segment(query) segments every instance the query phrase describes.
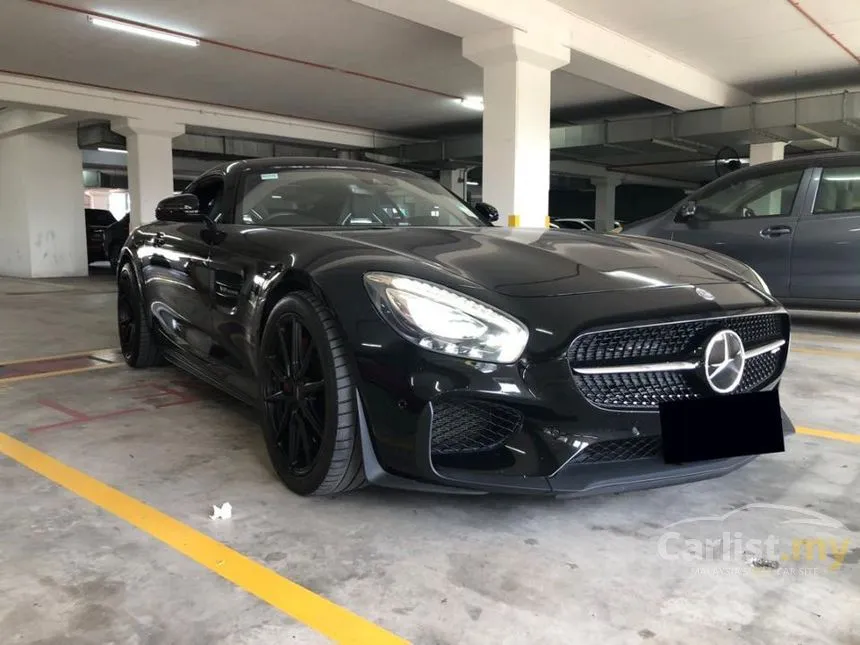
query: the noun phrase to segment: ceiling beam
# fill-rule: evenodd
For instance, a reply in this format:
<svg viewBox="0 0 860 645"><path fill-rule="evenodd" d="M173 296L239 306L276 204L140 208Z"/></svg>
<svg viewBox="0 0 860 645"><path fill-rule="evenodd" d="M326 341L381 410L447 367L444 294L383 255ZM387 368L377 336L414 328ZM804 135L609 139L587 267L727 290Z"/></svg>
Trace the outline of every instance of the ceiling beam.
<svg viewBox="0 0 860 645"><path fill-rule="evenodd" d="M0 103L43 110L57 110L77 113L92 118L110 119L122 117L171 122L192 126L268 136L299 142L346 148L374 148L411 143L417 140L384 132L318 121L250 111L209 104L170 99L139 93L114 90L14 74L0 73Z"/></svg>
<svg viewBox="0 0 860 645"><path fill-rule="evenodd" d="M682 62L634 40L583 18L548 0L387 0L352 0L369 7L461 37L507 26L535 34L568 47L571 51L571 63L561 69L567 72L680 110L691 110L744 104L752 100L749 95Z"/></svg>
<svg viewBox="0 0 860 645"><path fill-rule="evenodd" d="M66 118L67 114L37 110L11 108L0 111L0 137L5 137L21 133L40 128L46 125Z"/></svg>

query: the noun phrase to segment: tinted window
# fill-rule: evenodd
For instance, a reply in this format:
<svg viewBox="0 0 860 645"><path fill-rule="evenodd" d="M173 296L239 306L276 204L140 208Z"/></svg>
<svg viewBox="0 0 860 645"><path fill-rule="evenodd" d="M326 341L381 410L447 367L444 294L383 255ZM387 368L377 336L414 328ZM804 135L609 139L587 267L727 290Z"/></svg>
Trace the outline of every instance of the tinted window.
<svg viewBox="0 0 860 645"><path fill-rule="evenodd" d="M420 177L405 175L393 176L367 170L310 168L248 172L244 175L240 192L238 221L247 224L279 227L302 226L449 226L468 227L486 225L477 214L434 181Z"/></svg>
<svg viewBox="0 0 860 645"><path fill-rule="evenodd" d="M712 219L736 219L750 217L770 217L790 214L803 170L798 170L741 180L709 192L704 192L702 196L696 200L697 213Z"/></svg>
<svg viewBox="0 0 860 645"><path fill-rule="evenodd" d="M85 213L86 225L91 226L100 226L104 227L113 224L116 220L112 213L108 210L100 209L85 209Z"/></svg>
<svg viewBox="0 0 860 645"><path fill-rule="evenodd" d="M813 210L815 214L846 212L860 210L860 168L852 168L827 168L823 170Z"/></svg>
<svg viewBox="0 0 860 645"><path fill-rule="evenodd" d="M187 191L197 196L200 204L200 211L207 216L215 221L222 220L223 210L224 180L219 177L205 179L196 184L188 187Z"/></svg>

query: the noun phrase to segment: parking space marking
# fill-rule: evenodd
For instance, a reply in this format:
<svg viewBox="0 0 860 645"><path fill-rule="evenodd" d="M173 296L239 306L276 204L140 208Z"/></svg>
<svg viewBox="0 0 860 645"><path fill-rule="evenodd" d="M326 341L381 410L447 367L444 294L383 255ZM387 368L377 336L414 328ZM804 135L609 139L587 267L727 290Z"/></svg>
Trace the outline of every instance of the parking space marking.
<svg viewBox="0 0 860 645"><path fill-rule="evenodd" d="M18 382L86 372L120 366L124 363L121 355L116 349L100 349L95 350L27 359L19 359L4 361L0 361L0 386Z"/></svg>
<svg viewBox="0 0 860 645"><path fill-rule="evenodd" d="M791 350L792 353L798 353L814 355L820 355L841 358L860 359L860 351L834 349L826 349L815 347L799 347L795 345L792 345Z"/></svg>
<svg viewBox="0 0 860 645"><path fill-rule="evenodd" d="M795 339L811 341L838 342L855 345L858 344L857 338L854 336L834 334L815 333L807 332L798 332L792 331L791 338Z"/></svg>
<svg viewBox="0 0 860 645"><path fill-rule="evenodd" d="M265 602L337 643L357 645L407 645L408 641L295 583L218 541L188 526L152 507L5 434L0 432L0 453L134 526Z"/></svg>
<svg viewBox="0 0 860 645"><path fill-rule="evenodd" d="M0 379L0 387L8 384L31 380L49 378L59 376L81 373L112 368L119 367L123 364L117 363L107 363L100 365L94 365L86 367L62 370L33 374L4 378Z"/></svg>
<svg viewBox="0 0 860 645"><path fill-rule="evenodd" d="M21 359L5 360L0 360L0 366L14 365L64 359L82 357L93 356L118 351L114 348L103 348L101 349L80 351L69 353Z"/></svg>
<svg viewBox="0 0 860 645"><path fill-rule="evenodd" d="M851 443L860 444L860 434L854 434L802 427L795 427L797 434L812 436Z"/></svg>

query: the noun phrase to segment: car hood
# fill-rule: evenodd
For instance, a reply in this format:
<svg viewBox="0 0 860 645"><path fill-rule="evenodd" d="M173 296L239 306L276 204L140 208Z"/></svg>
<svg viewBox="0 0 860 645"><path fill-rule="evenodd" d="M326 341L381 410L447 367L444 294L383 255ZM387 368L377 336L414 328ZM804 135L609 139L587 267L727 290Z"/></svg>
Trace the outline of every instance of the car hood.
<svg viewBox="0 0 860 645"><path fill-rule="evenodd" d="M663 240L541 229L490 227L464 229L446 228L405 227L393 229L341 229L315 232L417 259L501 294L514 297L540 297L613 291L743 282L743 265L699 250Z"/></svg>

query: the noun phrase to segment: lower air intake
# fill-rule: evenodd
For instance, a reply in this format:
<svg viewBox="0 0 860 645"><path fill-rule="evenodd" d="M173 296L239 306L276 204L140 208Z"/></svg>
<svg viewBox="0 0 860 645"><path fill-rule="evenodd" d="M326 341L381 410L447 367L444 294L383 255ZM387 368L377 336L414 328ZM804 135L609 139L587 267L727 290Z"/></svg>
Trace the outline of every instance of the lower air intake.
<svg viewBox="0 0 860 645"><path fill-rule="evenodd" d="M507 439L522 428L523 416L517 410L501 405L483 402L443 402L433 406L433 417L431 431L431 454L436 455L474 454L493 450L498 447Z"/></svg>

